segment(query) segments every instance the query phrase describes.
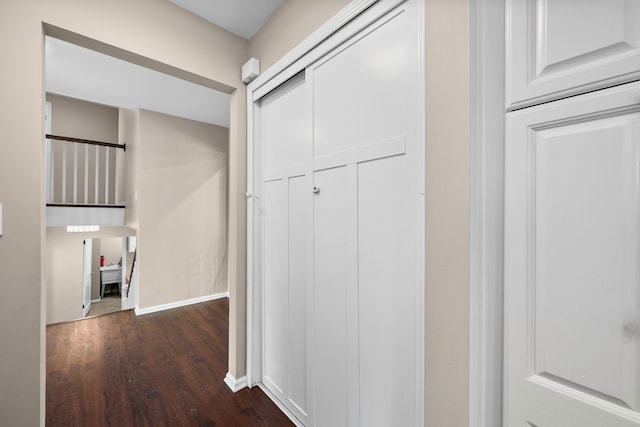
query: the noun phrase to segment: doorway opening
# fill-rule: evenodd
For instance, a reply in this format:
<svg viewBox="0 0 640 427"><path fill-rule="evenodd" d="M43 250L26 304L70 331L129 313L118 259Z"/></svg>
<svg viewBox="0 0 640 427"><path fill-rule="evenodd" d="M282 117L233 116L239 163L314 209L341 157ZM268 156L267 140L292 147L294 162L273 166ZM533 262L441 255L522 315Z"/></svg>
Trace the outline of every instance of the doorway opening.
<svg viewBox="0 0 640 427"><path fill-rule="evenodd" d="M59 268L51 258L47 257L47 324L87 317L118 308L122 309L165 305L203 295L227 292L226 267L227 262L228 138L231 95L109 56L64 40L83 39L55 28L56 37L45 36L47 119L47 237L45 241L48 253L59 253L50 237L64 232L66 227L100 226L100 233L80 233L75 238L79 251L74 257L79 270L72 283L64 282L73 292L59 292L52 277ZM147 277L140 281L131 264L138 254L138 250L129 250L131 239L146 242ZM141 289L145 281L152 284L141 301ZM175 272L189 284L184 284L169 277ZM141 222L146 224L144 237L137 231ZM171 265L170 271L157 268L157 264ZM117 249L110 256L105 250L109 245ZM59 309L64 305L74 307L72 312ZM102 309L109 300L111 308Z"/></svg>

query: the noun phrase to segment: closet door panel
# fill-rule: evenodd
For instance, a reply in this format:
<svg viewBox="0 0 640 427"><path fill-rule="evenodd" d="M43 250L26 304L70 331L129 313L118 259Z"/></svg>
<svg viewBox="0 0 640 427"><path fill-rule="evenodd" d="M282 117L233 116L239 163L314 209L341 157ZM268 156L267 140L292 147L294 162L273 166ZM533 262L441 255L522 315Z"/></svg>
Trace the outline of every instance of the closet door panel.
<svg viewBox="0 0 640 427"><path fill-rule="evenodd" d="M309 201L310 192L304 176L289 178L289 242L289 306L288 310L289 322L289 401L302 412L306 414L306 378L307 374L306 353L306 321L305 308L306 252L307 246L305 238L309 224L306 205Z"/></svg>
<svg viewBox="0 0 640 427"><path fill-rule="evenodd" d="M406 14L401 13L388 19L384 25L374 27L335 55L314 67L314 154L316 158L386 140L405 134L406 102L406 57L405 36Z"/></svg>
<svg viewBox="0 0 640 427"><path fill-rule="evenodd" d="M271 92L260 101L259 120L259 145L253 148L258 157L262 157L262 170L257 175L262 182L257 188L262 188L263 197L257 194L258 217L262 217L263 259L263 284L262 317L263 321L262 360L262 382L285 407L302 422L306 423L307 397L307 369L305 297L307 235L310 225L308 207L311 202L308 179L304 166L311 154L310 128L306 108L306 95L304 74L299 74Z"/></svg>
<svg viewBox="0 0 640 427"><path fill-rule="evenodd" d="M374 427L415 425L415 391L412 386L415 382L415 300L413 247L409 224L413 224L406 177L406 155L399 155L358 164L358 252L359 303L360 404L360 425Z"/></svg>
<svg viewBox="0 0 640 427"><path fill-rule="evenodd" d="M640 2L633 0L528 0L509 0L507 10L507 37L510 42L507 46L507 79L506 94L508 107L519 107L543 102L639 79L640 73Z"/></svg>
<svg viewBox="0 0 640 427"><path fill-rule="evenodd" d="M305 89L304 80L301 83L282 94L276 93L265 101L263 121L264 143L264 159L265 171L272 171L303 163L309 154L309 147L310 143L309 130L305 107Z"/></svg>
<svg viewBox="0 0 640 427"><path fill-rule="evenodd" d="M313 198L314 224L314 346L318 350L314 358L315 401L316 427L339 427L348 425L347 360L348 343L347 330L347 288L348 284L347 267L347 211L348 193L344 182L347 178L346 167L339 167L314 173L314 184L321 189Z"/></svg>
<svg viewBox="0 0 640 427"><path fill-rule="evenodd" d="M283 393L287 390L286 384L287 380L288 358L288 314L289 310L288 267L288 180L281 179L264 183L264 239L265 251L264 274L264 315L267 320L264 325L264 379L268 386L273 386L276 392Z"/></svg>

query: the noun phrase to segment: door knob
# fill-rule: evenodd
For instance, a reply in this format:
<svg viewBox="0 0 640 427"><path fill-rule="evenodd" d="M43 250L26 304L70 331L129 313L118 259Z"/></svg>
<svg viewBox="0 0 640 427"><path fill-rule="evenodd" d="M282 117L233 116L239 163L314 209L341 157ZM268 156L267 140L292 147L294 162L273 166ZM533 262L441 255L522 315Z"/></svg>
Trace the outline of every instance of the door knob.
<svg viewBox="0 0 640 427"><path fill-rule="evenodd" d="M314 186L313 189L313 193L315 194L319 194L320 192L320 187L318 186Z"/></svg>
<svg viewBox="0 0 640 427"><path fill-rule="evenodd" d="M640 332L640 327L638 324L634 323L629 323L625 325L624 324L623 331L624 333L627 338L632 339L638 336Z"/></svg>

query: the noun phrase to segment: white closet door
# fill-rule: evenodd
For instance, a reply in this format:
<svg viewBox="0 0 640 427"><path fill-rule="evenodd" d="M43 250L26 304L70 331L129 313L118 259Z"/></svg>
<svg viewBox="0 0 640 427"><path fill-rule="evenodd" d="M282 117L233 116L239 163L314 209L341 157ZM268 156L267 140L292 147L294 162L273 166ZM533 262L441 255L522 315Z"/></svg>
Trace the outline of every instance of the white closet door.
<svg viewBox="0 0 640 427"><path fill-rule="evenodd" d="M349 288L355 284L349 281L353 267L349 262L349 242L347 238L350 206L348 204L351 193L347 187L347 168L343 166L314 173L314 183L320 190L314 199L314 287L313 291L314 323L314 366L315 426L347 427L349 418L348 407L358 403L350 401L348 388L349 362L350 351L354 343L350 338L350 328L357 327L348 319L357 309L353 301L348 298Z"/></svg>
<svg viewBox="0 0 640 427"><path fill-rule="evenodd" d="M416 398L418 394L416 376L416 323L416 231L418 194L416 143L411 125L414 112L412 86L416 81L410 58L413 52L412 19L404 4L384 17L336 51L309 67L307 82L313 95L313 182L318 191L313 197L314 245L314 369L315 427L416 425Z"/></svg>
<svg viewBox="0 0 640 427"><path fill-rule="evenodd" d="M637 96L640 84L634 83L508 114L506 135L505 360L505 425L547 427L635 427L640 426L640 245L640 107Z"/></svg>
<svg viewBox="0 0 640 427"><path fill-rule="evenodd" d="M356 19L366 19L367 25L345 28L349 36L336 35L340 42L330 41L332 49L312 51L311 58L304 58L304 81L300 74L260 100L255 111L259 125L253 154L257 157L254 206L259 232L251 236L258 255L253 263L260 285L262 354L259 378L269 392L304 424L313 427L379 427L420 425L422 398L422 297L419 266L423 219L420 215L424 200L421 190L418 113L418 2L382 1Z"/></svg>
<svg viewBox="0 0 640 427"><path fill-rule="evenodd" d="M305 162L310 154L309 127L306 112L306 98L304 81L297 77L262 100L261 110L263 166L261 212L263 236L263 350L262 383L299 419L305 423L307 399L307 373L305 297L306 263L305 255L309 220L305 206L309 206L311 194L305 175Z"/></svg>

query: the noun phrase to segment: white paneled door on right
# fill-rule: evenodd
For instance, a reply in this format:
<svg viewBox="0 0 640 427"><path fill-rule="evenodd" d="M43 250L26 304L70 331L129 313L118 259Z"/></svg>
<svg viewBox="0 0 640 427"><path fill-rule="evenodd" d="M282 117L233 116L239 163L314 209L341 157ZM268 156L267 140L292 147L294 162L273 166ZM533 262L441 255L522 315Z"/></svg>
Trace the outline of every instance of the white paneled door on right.
<svg viewBox="0 0 640 427"><path fill-rule="evenodd" d="M566 427L640 427L640 82L623 85L507 114L506 148L505 345L505 426Z"/></svg>
<svg viewBox="0 0 640 427"><path fill-rule="evenodd" d="M506 89L508 107L520 107L640 79L640 0L507 0L507 84Z"/></svg>

